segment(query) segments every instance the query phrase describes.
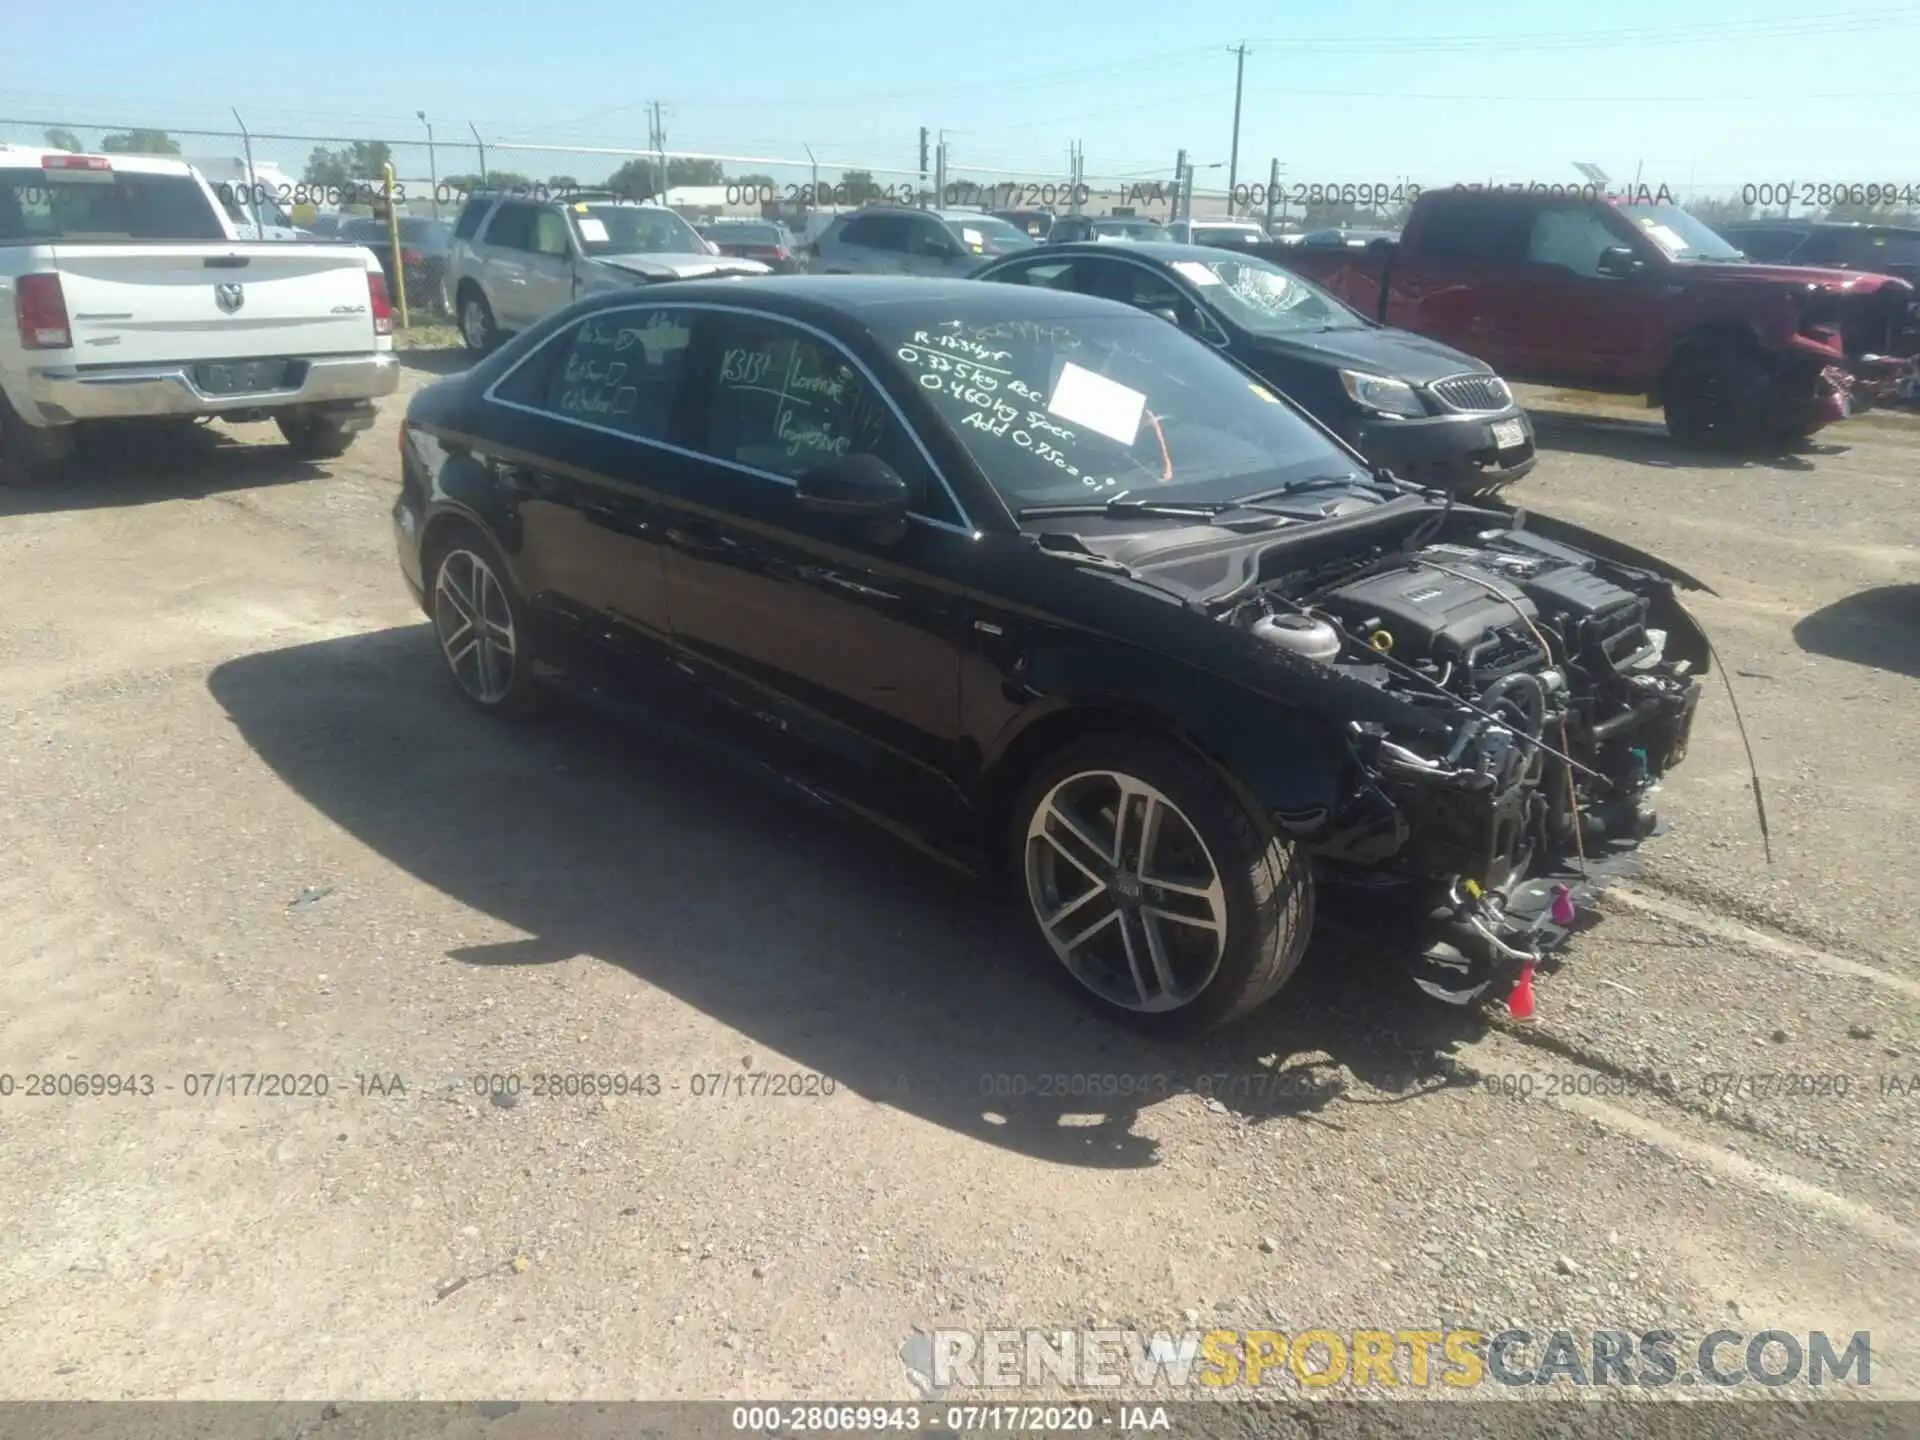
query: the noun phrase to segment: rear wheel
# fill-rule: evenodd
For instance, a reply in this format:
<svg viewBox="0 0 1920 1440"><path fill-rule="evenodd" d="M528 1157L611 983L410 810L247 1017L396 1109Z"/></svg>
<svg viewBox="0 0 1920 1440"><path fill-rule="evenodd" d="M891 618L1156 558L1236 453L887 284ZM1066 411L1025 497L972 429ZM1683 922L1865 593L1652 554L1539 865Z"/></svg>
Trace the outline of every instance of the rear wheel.
<svg viewBox="0 0 1920 1440"><path fill-rule="evenodd" d="M493 313L486 299L477 288L469 284L461 289L459 306L459 326L465 347L476 353L484 354L492 350L498 343L499 333Z"/></svg>
<svg viewBox="0 0 1920 1440"><path fill-rule="evenodd" d="M1689 448L1728 453L1747 448L1767 438L1769 431L1770 385L1760 358L1747 348L1729 341L1695 344L1677 359L1666 386L1665 418L1672 437Z"/></svg>
<svg viewBox="0 0 1920 1440"><path fill-rule="evenodd" d="M48 477L49 460L24 421L19 418L4 395L0 393L0 488L27 487L43 483Z"/></svg>
<svg viewBox="0 0 1920 1440"><path fill-rule="evenodd" d="M539 695L534 673L531 620L494 545L476 528L462 523L438 541L428 564L427 583L431 616L444 663L463 696L479 710L510 716L531 711Z"/></svg>
<svg viewBox="0 0 1920 1440"><path fill-rule="evenodd" d="M300 457L314 459L335 458L343 454L353 443L357 431L346 427L340 419L324 415L282 415L276 417L276 423L289 447Z"/></svg>
<svg viewBox="0 0 1920 1440"><path fill-rule="evenodd" d="M1010 837L1013 863L1044 950L1107 1013L1163 1035L1192 1033L1237 1019L1277 992L1300 964L1312 924L1312 879L1306 856L1262 827L1205 763L1167 742L1145 735L1111 734L1080 740L1038 767L1015 804Z"/></svg>

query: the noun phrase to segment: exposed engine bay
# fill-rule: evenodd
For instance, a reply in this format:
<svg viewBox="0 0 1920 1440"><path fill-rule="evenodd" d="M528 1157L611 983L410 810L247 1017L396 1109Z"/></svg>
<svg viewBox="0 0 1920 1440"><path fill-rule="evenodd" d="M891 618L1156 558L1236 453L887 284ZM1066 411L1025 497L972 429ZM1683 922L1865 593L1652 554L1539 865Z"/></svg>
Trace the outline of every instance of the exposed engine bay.
<svg viewBox="0 0 1920 1440"><path fill-rule="evenodd" d="M1683 759L1700 691L1704 638L1674 599L1667 580L1519 528L1506 521L1442 543L1413 543L1283 571L1239 592L1220 618L1335 675L1376 688L1406 705L1408 724L1350 722L1356 789L1337 818L1300 839L1329 866L1387 870L1433 882L1442 909L1453 911L1452 939L1437 948L1481 976L1539 958L1548 909L1566 919L1568 889L1527 877L1583 872L1589 858L1644 838L1658 823L1647 801L1663 774Z"/></svg>

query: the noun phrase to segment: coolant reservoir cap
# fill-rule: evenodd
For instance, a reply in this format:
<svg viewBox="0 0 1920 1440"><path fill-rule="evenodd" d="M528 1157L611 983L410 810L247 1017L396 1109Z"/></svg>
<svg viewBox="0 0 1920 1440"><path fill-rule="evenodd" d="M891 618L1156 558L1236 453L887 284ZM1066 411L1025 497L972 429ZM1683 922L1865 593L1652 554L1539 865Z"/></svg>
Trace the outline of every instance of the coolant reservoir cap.
<svg viewBox="0 0 1920 1440"><path fill-rule="evenodd" d="M1257 637L1320 663L1329 663L1338 657L1342 643L1339 633L1329 622L1309 615L1284 614L1264 616L1253 625L1252 630Z"/></svg>

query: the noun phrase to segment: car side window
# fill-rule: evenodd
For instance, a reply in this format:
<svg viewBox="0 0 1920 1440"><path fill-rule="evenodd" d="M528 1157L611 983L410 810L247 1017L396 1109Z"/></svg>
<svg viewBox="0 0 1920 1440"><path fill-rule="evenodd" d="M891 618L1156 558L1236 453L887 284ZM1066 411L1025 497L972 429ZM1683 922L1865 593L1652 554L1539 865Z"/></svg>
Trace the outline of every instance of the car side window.
<svg viewBox="0 0 1920 1440"><path fill-rule="evenodd" d="M482 200L469 200L462 210L453 233L453 238L471 241L477 233L489 207L489 202ZM337 222L332 228L337 228Z"/></svg>
<svg viewBox="0 0 1920 1440"><path fill-rule="evenodd" d="M1816 231L1809 235L1794 257L1796 263L1815 265L1835 265L1844 266L1857 263L1857 250L1860 246L1858 237L1853 233L1841 231Z"/></svg>
<svg viewBox="0 0 1920 1440"><path fill-rule="evenodd" d="M519 203L508 202L500 205L488 223L483 238L486 244L520 250L533 250L535 207Z"/></svg>
<svg viewBox="0 0 1920 1440"><path fill-rule="evenodd" d="M1183 308L1188 302L1170 282L1144 266L1116 260L1088 259L1076 267L1076 287L1082 294L1115 301L1142 309Z"/></svg>
<svg viewBox="0 0 1920 1440"><path fill-rule="evenodd" d="M813 333L761 316L726 314L713 317L693 403L702 420L693 444L712 457L792 480L829 459L866 453L880 457L907 483L912 510L936 518L959 521L903 425L880 394L838 346Z"/></svg>
<svg viewBox="0 0 1920 1440"><path fill-rule="evenodd" d="M499 400L644 439L669 440L687 368L694 319L689 313L663 307L599 312L563 331L498 385L494 393Z"/></svg>
<svg viewBox="0 0 1920 1440"><path fill-rule="evenodd" d="M943 259L952 257L956 251L967 248L957 230L930 218L918 217L907 221L909 253L920 256Z"/></svg>
<svg viewBox="0 0 1920 1440"><path fill-rule="evenodd" d="M1605 250L1628 243L1609 228L1601 215L1583 206L1545 209L1535 217L1525 258L1530 263L1564 268L1582 277L1597 278L1599 257Z"/></svg>
<svg viewBox="0 0 1920 1440"><path fill-rule="evenodd" d="M846 223L838 236L843 243L893 251L904 251L906 247L905 230L898 217L878 215L855 216Z"/></svg>
<svg viewBox="0 0 1920 1440"><path fill-rule="evenodd" d="M1437 197L1422 222L1418 246L1427 258L1493 264L1517 264L1523 260L1530 237L1535 211L1495 197L1465 195Z"/></svg>
<svg viewBox="0 0 1920 1440"><path fill-rule="evenodd" d="M549 210L542 210L535 213L531 248L536 253L547 257L566 258L570 251L566 222L560 214Z"/></svg>
<svg viewBox="0 0 1920 1440"><path fill-rule="evenodd" d="M1005 283L1021 284L1037 288L1073 290L1076 261L1051 261L1009 267L986 278Z"/></svg>

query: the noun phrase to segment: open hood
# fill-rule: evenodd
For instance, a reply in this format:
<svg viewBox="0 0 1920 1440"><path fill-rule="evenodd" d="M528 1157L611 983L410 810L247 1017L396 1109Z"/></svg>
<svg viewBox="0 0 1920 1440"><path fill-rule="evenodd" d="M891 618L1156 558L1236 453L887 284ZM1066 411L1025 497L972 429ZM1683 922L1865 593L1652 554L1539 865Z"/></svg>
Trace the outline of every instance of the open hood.
<svg viewBox="0 0 1920 1440"><path fill-rule="evenodd" d="M758 261L705 254L636 253L594 257L594 263L630 273L654 281L715 278L733 275L764 275L772 273L770 267Z"/></svg>

